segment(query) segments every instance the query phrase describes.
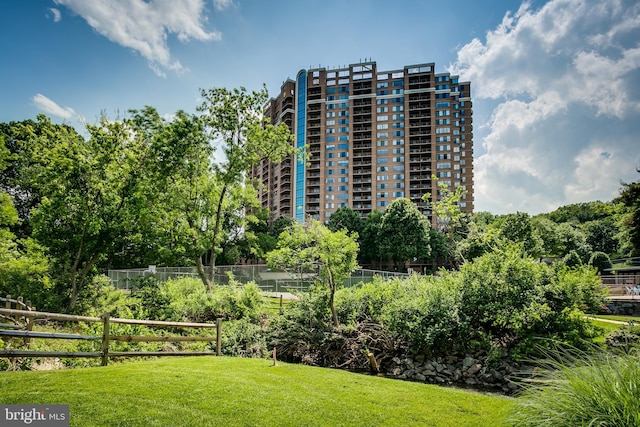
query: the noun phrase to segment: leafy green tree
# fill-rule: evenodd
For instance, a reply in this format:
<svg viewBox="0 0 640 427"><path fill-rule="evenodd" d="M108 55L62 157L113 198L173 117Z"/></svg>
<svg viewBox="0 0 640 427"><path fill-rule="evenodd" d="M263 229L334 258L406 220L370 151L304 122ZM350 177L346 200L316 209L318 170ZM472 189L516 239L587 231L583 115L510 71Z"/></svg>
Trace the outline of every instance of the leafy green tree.
<svg viewBox="0 0 640 427"><path fill-rule="evenodd" d="M276 218L271 225L269 233L272 236L277 239L281 233L291 226L295 223L294 219L288 216L281 216Z"/></svg>
<svg viewBox="0 0 640 427"><path fill-rule="evenodd" d="M380 243L381 231L381 227L383 215L382 211L373 211L365 217L362 233L359 238L360 244L359 260L363 264L369 264L380 269L380 266L384 257L384 253L381 249Z"/></svg>
<svg viewBox="0 0 640 427"><path fill-rule="evenodd" d="M341 229L344 229L351 233L355 233L359 236L361 235L364 224L359 214L349 207L345 206L338 209L330 218L326 226L332 231L337 231Z"/></svg>
<svg viewBox="0 0 640 427"><path fill-rule="evenodd" d="M607 218L611 216L613 212L613 205L609 203L605 203L600 201L595 201L593 202L587 202L562 206L550 213L543 215L558 224L568 222L576 224L582 224L588 222Z"/></svg>
<svg viewBox="0 0 640 427"><path fill-rule="evenodd" d="M67 125L53 123L42 115L35 120L27 120L20 122L0 123L0 136L4 141L3 148L8 150L9 154L5 159L5 167L0 169L0 191L4 191L11 196L13 204L18 213L19 221L11 226L12 231L20 238L30 237L32 233L31 218L31 213L38 205L42 197L35 180L36 171L41 167L39 153L42 145L49 147L53 146L56 142L58 135L75 135L75 130ZM36 139L39 143L35 144Z"/></svg>
<svg viewBox="0 0 640 427"><path fill-rule="evenodd" d="M563 256L573 251L579 256L583 263L587 262L592 252L591 247L588 245L585 233L579 228L569 223L558 224L556 229L557 237L560 245L558 255Z"/></svg>
<svg viewBox="0 0 640 427"><path fill-rule="evenodd" d="M296 223L280 235L277 249L267 254L268 265L272 268L299 271L317 271L320 281L329 290L329 305L331 312L333 326L338 329L340 325L334 302L336 289L358 266L356 261L359 247L354 235L348 234L346 230L331 231L319 221L313 220L306 224Z"/></svg>
<svg viewBox="0 0 640 427"><path fill-rule="evenodd" d="M619 230L613 220L613 214L611 217L599 220L590 221L582 225L582 229L586 236L586 243L590 246L593 251L603 252L610 255L618 252L620 244L617 237Z"/></svg>
<svg viewBox="0 0 640 427"><path fill-rule="evenodd" d="M144 139L132 132L125 122L111 121L104 118L96 125L87 125L89 140L85 141L77 133L63 129L47 138L36 138L30 141L38 150L34 154L36 161L32 171L35 184L39 189L42 198L32 217L34 237L54 255L58 274L68 285L70 296L69 308L75 307L80 290L87 284L94 269L98 263L118 251L127 243L128 237L135 229L139 212L146 205L144 172L149 151ZM49 121L42 116L38 116L39 121Z"/></svg>
<svg viewBox="0 0 640 427"><path fill-rule="evenodd" d="M540 257L543 253L543 242L533 225L531 219L527 213L519 212L515 214L507 214L493 224L499 229L500 236L509 241L522 243L525 250L531 257Z"/></svg>
<svg viewBox="0 0 640 427"><path fill-rule="evenodd" d="M436 218L437 229L446 233L458 225L466 215L460 208L460 202L468 191L461 186L456 187L455 190L451 190L448 185L438 181L436 176L432 174L432 181L436 183L438 187L437 196L427 192L421 199L428 204Z"/></svg>
<svg viewBox="0 0 640 427"><path fill-rule="evenodd" d="M613 201L622 205L623 209L623 214L620 223L621 228L623 232L624 240L626 247L625 255L632 257L636 257L640 256L640 180L632 183L624 183L619 196ZM637 171L640 173L640 169Z"/></svg>
<svg viewBox="0 0 640 427"><path fill-rule="evenodd" d="M456 259L460 264L471 261L487 253L491 252L505 244L505 240L500 237L499 231L492 227L488 227L481 222L479 224L474 217L468 226L467 236L456 244Z"/></svg>
<svg viewBox="0 0 640 427"><path fill-rule="evenodd" d="M0 296L9 294L15 297L22 296L29 300L38 307L46 309L56 299L50 292L52 285L49 274L49 260L46 256L43 249L30 238L18 239L9 229L19 221L18 212L13 205L11 196L0 190ZM2 143L2 137L0 137L0 172L9 166L9 161L14 156Z"/></svg>
<svg viewBox="0 0 640 427"><path fill-rule="evenodd" d="M568 267L579 267L583 265L582 259L576 250L571 250L565 255L563 259L563 263Z"/></svg>
<svg viewBox="0 0 640 427"><path fill-rule="evenodd" d="M431 232L431 244L432 248L431 257L434 262L434 266L444 266L447 268L455 268L460 260L455 256L460 254L456 250L457 245L469 234L469 224L470 220L467 214L462 211L460 207L460 202L468 192L461 186L457 187L452 191L447 184L438 181L436 176L432 174L432 181L437 184L438 189L436 195L427 192L423 197L423 201L427 203L435 218L436 225L436 229Z"/></svg>
<svg viewBox="0 0 640 427"><path fill-rule="evenodd" d="M405 263L415 258L425 258L430 255L429 226L428 221L413 202L405 198L398 198L389 205L384 213L380 227L380 248L388 254L394 263L394 267L399 271L404 270Z"/></svg>
<svg viewBox="0 0 640 427"><path fill-rule="evenodd" d="M597 269L599 274L603 274L605 269L609 269L613 266L609 257L606 253L597 251L593 252L589 260L589 265Z"/></svg>
<svg viewBox="0 0 640 427"><path fill-rule="evenodd" d="M248 92L244 87L230 91L225 88L216 88L208 90L201 90L202 104L197 108L206 127L211 143L221 147L224 157L222 162L211 165L217 189L212 205L213 215L205 226L210 233L208 253L209 269L206 273L200 256L196 264L201 279L208 289L212 287L217 256L220 252L224 236L222 225L224 209L232 196L233 187L249 185L246 179L246 174L251 167L257 165L262 159L273 162L277 162L294 153L295 149L291 143L293 136L285 123L275 126L266 123L262 112L264 104L269 97L265 88L258 92Z"/></svg>

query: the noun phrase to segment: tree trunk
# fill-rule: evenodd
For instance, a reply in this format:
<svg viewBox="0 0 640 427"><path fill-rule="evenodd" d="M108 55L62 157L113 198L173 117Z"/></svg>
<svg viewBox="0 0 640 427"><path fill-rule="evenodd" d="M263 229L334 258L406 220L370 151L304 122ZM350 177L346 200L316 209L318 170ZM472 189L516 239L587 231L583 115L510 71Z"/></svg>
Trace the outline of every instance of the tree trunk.
<svg viewBox="0 0 640 427"><path fill-rule="evenodd" d="M214 229L212 242L210 262L207 280L207 288L209 292L212 290L212 286L214 282L215 265L217 254L217 248L219 235L221 226L222 212L222 207L226 193L227 189L227 184L224 184L221 190L216 212L216 217Z"/></svg>
<svg viewBox="0 0 640 427"><path fill-rule="evenodd" d="M202 261L202 257L197 255L196 260L196 266L197 272L202 282L209 292L212 290L212 283L208 281L208 277L207 277Z"/></svg>
<svg viewBox="0 0 640 427"><path fill-rule="evenodd" d="M331 269L325 266L327 270L329 282L330 292L330 297L329 302L332 315L333 326L338 330L340 326L339 321L335 307L334 300L336 288L332 276Z"/></svg>
<svg viewBox="0 0 640 427"><path fill-rule="evenodd" d="M93 254L87 262L81 271L79 281L77 276L78 272L77 269L78 265L76 263L73 267L71 274L72 278L71 277L72 293L69 308L73 309L75 307L80 289L84 286L85 281L89 271L95 262L98 257L98 254Z"/></svg>

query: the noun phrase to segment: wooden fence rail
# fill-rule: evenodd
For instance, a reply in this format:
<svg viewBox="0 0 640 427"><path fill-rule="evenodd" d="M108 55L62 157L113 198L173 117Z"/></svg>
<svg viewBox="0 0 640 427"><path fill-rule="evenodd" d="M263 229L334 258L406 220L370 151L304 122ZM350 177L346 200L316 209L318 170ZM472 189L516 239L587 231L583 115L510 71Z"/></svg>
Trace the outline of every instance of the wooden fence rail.
<svg viewBox="0 0 640 427"><path fill-rule="evenodd" d="M109 357L177 356L221 355L221 337L222 319L217 319L217 323L200 323L157 321L131 319L111 318L107 313L100 317L79 316L37 311L29 309L0 308L0 318L13 321L13 323L0 323L0 338L22 338L26 340L34 338L101 341L101 350L94 352L62 352L0 349L0 357L40 357L83 358L100 358L103 366L107 366ZM192 328L216 328L216 337L161 336L122 335L111 335L110 328L111 323L163 327ZM130 351L126 352L110 351L110 341L129 342L216 342L216 351L186 351L182 352L140 351ZM102 336L47 332L32 332L33 319L37 318L64 321L95 323L102 323ZM15 326L20 323L18 319L25 319L25 323L32 326L28 329ZM7 326L10 330L2 329Z"/></svg>

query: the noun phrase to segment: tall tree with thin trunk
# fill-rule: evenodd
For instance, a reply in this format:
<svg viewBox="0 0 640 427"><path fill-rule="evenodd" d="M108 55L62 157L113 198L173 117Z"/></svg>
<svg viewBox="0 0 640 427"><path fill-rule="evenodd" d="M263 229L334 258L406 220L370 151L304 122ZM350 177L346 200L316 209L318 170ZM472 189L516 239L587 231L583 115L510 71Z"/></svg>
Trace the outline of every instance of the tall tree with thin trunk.
<svg viewBox="0 0 640 427"><path fill-rule="evenodd" d="M294 153L293 136L288 128L284 123L277 126L265 123L263 109L268 97L267 89L263 86L262 90L249 92L243 87L230 90L223 88L201 90L202 104L197 108L205 125L206 125L211 144L222 151L223 159L212 167L217 187L216 198L213 203L214 215L206 226L211 232L210 246L208 250L208 270L206 270L201 256L197 260L197 267L199 275L209 290L213 286L216 261L224 236L222 225L224 207L231 197L233 187L249 185L246 174L252 166L258 165L262 159L273 162L278 162Z"/></svg>
<svg viewBox="0 0 640 427"><path fill-rule="evenodd" d="M311 220L307 224L296 223L280 235L277 249L267 254L268 265L272 268L295 272L310 272L317 273L320 281L329 292L329 303L333 326L338 329L340 325L335 307L334 298L337 287L343 283L358 266L356 261L359 248L355 235L350 234L344 229L333 232L317 220Z"/></svg>

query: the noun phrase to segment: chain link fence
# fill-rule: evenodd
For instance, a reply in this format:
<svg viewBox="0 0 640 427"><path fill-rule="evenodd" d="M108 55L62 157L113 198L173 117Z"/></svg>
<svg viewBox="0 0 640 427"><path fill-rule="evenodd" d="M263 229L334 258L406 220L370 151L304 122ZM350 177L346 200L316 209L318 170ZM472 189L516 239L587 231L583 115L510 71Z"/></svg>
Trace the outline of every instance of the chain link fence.
<svg viewBox="0 0 640 427"><path fill-rule="evenodd" d="M266 265L234 265L230 266L216 266L214 280L215 284L228 284L230 274L237 281L241 283L255 282L263 291L276 292L305 291L316 280L316 274L310 273L295 273L271 271ZM114 286L118 289L128 290L135 286L136 282L145 277L152 277L161 282L182 277L199 277L195 267L162 267L150 266L145 268L108 270L108 276ZM373 280L374 276L380 276L384 278L405 277L409 274L403 273L363 269L358 269L342 284L347 287L356 286Z"/></svg>

